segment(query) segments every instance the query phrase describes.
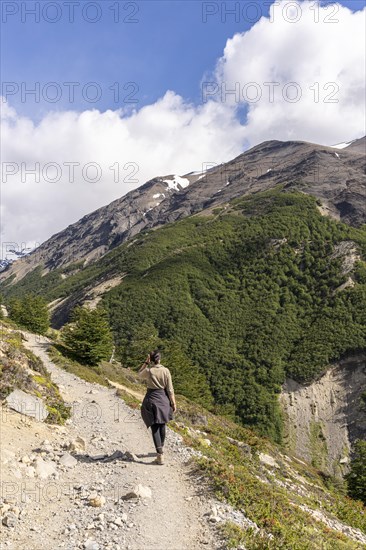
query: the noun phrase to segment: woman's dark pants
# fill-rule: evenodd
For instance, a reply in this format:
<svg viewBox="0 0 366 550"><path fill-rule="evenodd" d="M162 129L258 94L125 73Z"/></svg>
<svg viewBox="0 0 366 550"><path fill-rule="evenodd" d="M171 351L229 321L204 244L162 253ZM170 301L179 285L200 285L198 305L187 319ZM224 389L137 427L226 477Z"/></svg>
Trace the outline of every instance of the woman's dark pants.
<svg viewBox="0 0 366 550"><path fill-rule="evenodd" d="M156 450L158 454L162 454L163 453L163 449L166 433L166 425L164 424L160 424L156 423L151 426L151 427L153 439Z"/></svg>
<svg viewBox="0 0 366 550"><path fill-rule="evenodd" d="M164 389L148 389L142 404L141 412L142 418L147 428L151 427L154 444L158 454L162 455L166 432L166 423L170 421L173 417L169 398Z"/></svg>

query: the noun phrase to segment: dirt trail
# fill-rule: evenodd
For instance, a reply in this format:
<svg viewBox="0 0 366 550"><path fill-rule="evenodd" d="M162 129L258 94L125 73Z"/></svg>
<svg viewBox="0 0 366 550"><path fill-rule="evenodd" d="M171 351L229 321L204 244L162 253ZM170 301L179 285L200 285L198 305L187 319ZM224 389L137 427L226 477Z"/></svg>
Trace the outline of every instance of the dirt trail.
<svg viewBox="0 0 366 550"><path fill-rule="evenodd" d="M150 433L141 420L139 411L133 411L117 396L115 390L86 382L56 366L47 355L48 340L27 334L25 346L41 358L67 403L72 406L72 419L66 427L60 429L31 421L31 427L18 426L14 429L14 422L18 424L20 415L14 414L11 422L3 423L2 435L5 449L13 448L17 461L22 455L31 453L46 437L55 449L79 435L86 440L86 451L76 456L78 463L74 468L58 468L56 479L46 479L41 482L41 496L37 499L30 498L25 507L25 520L14 530L7 529L6 540L0 548L42 550L89 548L93 550L103 549L156 550L193 550L221 548L218 536L207 521L210 505L198 478L192 474L192 468L180 458L184 451L176 435L169 431L165 466L158 466L152 463L155 456ZM89 455L109 455L118 450L124 452L129 451L139 456L139 462L90 460ZM128 501L119 498L139 483L152 489L152 499ZM106 504L101 508L90 507L80 494L94 490L106 498ZM117 527L111 523L113 517L128 517ZM55 493L54 484L57 484L57 498L47 497ZM11 480L11 471L7 471L4 479ZM34 485L36 480L29 479L26 483Z"/></svg>
<svg viewBox="0 0 366 550"><path fill-rule="evenodd" d="M107 379L108 384L112 387L123 390L124 391L139 400L142 401L143 397L143 394L128 387L119 383L111 381Z"/></svg>

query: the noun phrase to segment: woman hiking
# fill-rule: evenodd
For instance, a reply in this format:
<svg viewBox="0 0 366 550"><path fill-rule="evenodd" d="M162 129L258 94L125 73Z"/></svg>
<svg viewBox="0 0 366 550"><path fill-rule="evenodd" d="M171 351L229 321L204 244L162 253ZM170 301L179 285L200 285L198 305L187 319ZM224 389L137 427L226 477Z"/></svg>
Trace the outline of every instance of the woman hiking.
<svg viewBox="0 0 366 550"><path fill-rule="evenodd" d="M164 464L164 458L163 451L166 432L166 423L173 418L173 414L176 410L176 403L170 370L160 363L161 356L160 351L156 350L147 356L147 358L139 370L139 377L147 383L147 392L143 401L141 411L142 418L147 428L151 427L153 439L157 455L155 463L160 465Z"/></svg>

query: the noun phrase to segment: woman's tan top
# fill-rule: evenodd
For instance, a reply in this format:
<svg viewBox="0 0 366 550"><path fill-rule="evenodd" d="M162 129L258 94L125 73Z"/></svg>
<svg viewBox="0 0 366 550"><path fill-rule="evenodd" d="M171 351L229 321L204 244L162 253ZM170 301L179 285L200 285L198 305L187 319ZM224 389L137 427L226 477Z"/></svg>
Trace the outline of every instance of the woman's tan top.
<svg viewBox="0 0 366 550"><path fill-rule="evenodd" d="M168 393L173 394L174 392L170 370L159 363L150 367L146 367L139 375L142 380L146 381L148 389L166 389Z"/></svg>

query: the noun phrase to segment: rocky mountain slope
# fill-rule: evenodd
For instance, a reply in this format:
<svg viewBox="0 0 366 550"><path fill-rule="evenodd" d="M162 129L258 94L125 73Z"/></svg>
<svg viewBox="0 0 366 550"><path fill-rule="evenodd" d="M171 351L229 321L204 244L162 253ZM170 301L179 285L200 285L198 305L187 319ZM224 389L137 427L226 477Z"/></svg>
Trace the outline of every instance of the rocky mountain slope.
<svg viewBox="0 0 366 550"><path fill-rule="evenodd" d="M281 396L281 400L286 417L286 428L285 443L287 448L310 463L333 476L342 477L348 470L352 446L357 439L364 439L366 432L366 354L362 353L358 355L348 357L331 366L323 376L310 385L302 385L290 379L286 380Z"/></svg>
<svg viewBox="0 0 366 550"><path fill-rule="evenodd" d="M145 216L159 205L161 201L178 192L195 180L196 176L190 176L183 178L176 176L167 176L163 178L156 178L146 183L138 189L132 191L125 196L85 216L59 233L53 236L40 246L26 258L16 262L13 266L0 276L0 280L9 276L15 275L15 282L37 266L41 264L46 272L61 266L79 262L88 263L98 258L128 238L137 233L149 223Z"/></svg>
<svg viewBox="0 0 366 550"><path fill-rule="evenodd" d="M199 174L188 174L182 178L173 175L155 178L135 190L88 215L49 239L26 258L19 260L0 275L0 281L10 278L15 283L39 265L45 272L77 262L89 263L146 228L156 227L205 209L226 203L234 198L267 190L281 184L287 189L296 189L314 196L321 201L324 212L347 223L357 226L366 222L366 181L365 164L366 138L362 138L341 149L302 142L291 142L269 141L252 148L231 161Z"/></svg>

